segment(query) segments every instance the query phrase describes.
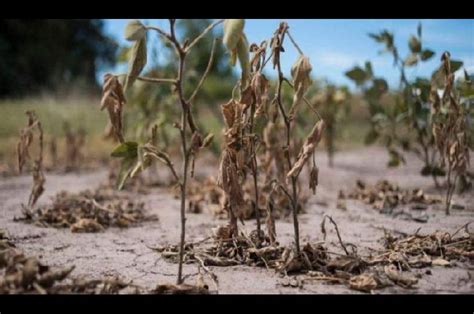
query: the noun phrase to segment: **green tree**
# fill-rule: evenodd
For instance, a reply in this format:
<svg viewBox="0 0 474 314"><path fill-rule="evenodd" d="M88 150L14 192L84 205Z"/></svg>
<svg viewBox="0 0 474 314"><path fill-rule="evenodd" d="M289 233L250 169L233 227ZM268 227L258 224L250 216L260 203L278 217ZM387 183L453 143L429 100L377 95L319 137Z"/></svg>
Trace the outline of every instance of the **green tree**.
<svg viewBox="0 0 474 314"><path fill-rule="evenodd" d="M54 91L65 86L80 81L89 86L97 88L96 71L99 67L113 65L118 45L110 38L103 33L103 21L99 20L84 19L80 20L40 19L23 20L15 19L0 20L0 79L0 97L22 96L26 94L36 93L43 90Z"/></svg>

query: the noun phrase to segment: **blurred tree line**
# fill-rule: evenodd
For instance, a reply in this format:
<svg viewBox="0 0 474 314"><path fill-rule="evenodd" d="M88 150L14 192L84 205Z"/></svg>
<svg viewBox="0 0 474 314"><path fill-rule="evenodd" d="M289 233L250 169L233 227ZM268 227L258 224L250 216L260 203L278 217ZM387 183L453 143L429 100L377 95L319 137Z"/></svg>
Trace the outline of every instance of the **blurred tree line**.
<svg viewBox="0 0 474 314"><path fill-rule="evenodd" d="M0 97L19 97L44 91L53 92L65 87L69 87L75 84L81 84L81 88L98 88L96 77L96 70L102 67L114 65L118 46L114 40L103 33L103 20L83 19L79 20L51 19L2 19L0 23Z"/></svg>

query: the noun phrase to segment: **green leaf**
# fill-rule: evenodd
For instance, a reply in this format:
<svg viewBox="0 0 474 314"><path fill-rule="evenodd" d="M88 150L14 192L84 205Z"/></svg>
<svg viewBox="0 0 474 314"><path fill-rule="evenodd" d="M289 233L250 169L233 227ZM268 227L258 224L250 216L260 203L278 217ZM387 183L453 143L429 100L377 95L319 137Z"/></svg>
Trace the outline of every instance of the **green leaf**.
<svg viewBox="0 0 474 314"><path fill-rule="evenodd" d="M124 34L125 38L129 41L136 41L140 40L144 38L146 34L146 29L144 25L139 21L137 20L133 20L126 25Z"/></svg>
<svg viewBox="0 0 474 314"><path fill-rule="evenodd" d="M365 137L364 142L365 145L370 145L374 143L377 139L379 137L379 133L374 129L371 129L367 134Z"/></svg>
<svg viewBox="0 0 474 314"><path fill-rule="evenodd" d="M123 158L133 158L137 157L137 153L138 143L134 142L124 142L115 148L111 154L112 157Z"/></svg>
<svg viewBox="0 0 474 314"><path fill-rule="evenodd" d="M466 83L470 83L471 82L471 78L466 70L464 68L464 79Z"/></svg>
<svg viewBox="0 0 474 314"><path fill-rule="evenodd" d="M370 61L366 61L365 64L365 69L366 73L369 78L373 76L373 74L372 65Z"/></svg>
<svg viewBox="0 0 474 314"><path fill-rule="evenodd" d="M124 63L122 62L127 62L129 59L130 54L131 50L131 47L121 47L118 54L117 58L117 62Z"/></svg>
<svg viewBox="0 0 474 314"><path fill-rule="evenodd" d="M411 51L411 52L415 54L421 52L421 42L415 36L411 36L409 40L409 47Z"/></svg>
<svg viewBox="0 0 474 314"><path fill-rule="evenodd" d="M135 42L132 48L131 55L128 65L128 73L127 78L125 84L125 90L127 90L134 82L145 66L147 61L146 38L147 37L143 37L143 38Z"/></svg>
<svg viewBox="0 0 474 314"><path fill-rule="evenodd" d="M396 150L390 149L389 152L390 159L387 165L389 167L396 167L400 165L401 163L405 163L404 159L403 158Z"/></svg>
<svg viewBox="0 0 474 314"><path fill-rule="evenodd" d="M384 93L388 91L388 84L385 79L381 78L378 78L373 80L373 84L374 88L376 88L379 93Z"/></svg>
<svg viewBox="0 0 474 314"><path fill-rule="evenodd" d="M346 72L345 75L350 79L354 81L357 85L361 85L366 81L368 80L368 75L361 67L357 66L352 69Z"/></svg>
<svg viewBox="0 0 474 314"><path fill-rule="evenodd" d="M433 57L435 54L435 52L429 49L426 49L422 51L421 55L421 59L422 61L426 61Z"/></svg>
<svg viewBox="0 0 474 314"><path fill-rule="evenodd" d="M130 178L132 172L137 162L137 157L128 157L124 158L121 164L121 166L117 179L117 188L118 190L122 190L125 183L128 178Z"/></svg>
<svg viewBox="0 0 474 314"><path fill-rule="evenodd" d="M435 166L425 165L420 172L422 176L445 176L445 172L442 168Z"/></svg>
<svg viewBox="0 0 474 314"><path fill-rule="evenodd" d="M417 64L418 60L418 58L416 54L412 53L404 60L404 64L407 66L413 66Z"/></svg>
<svg viewBox="0 0 474 314"><path fill-rule="evenodd" d="M451 66L451 73L453 73L460 69L463 65L463 62L462 61L454 60L450 60Z"/></svg>

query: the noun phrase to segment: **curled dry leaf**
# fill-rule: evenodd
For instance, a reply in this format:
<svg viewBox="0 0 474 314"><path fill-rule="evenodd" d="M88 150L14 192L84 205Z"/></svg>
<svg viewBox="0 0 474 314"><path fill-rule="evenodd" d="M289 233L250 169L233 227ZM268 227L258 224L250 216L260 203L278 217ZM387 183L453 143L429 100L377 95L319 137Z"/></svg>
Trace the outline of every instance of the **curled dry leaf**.
<svg viewBox="0 0 474 314"><path fill-rule="evenodd" d="M288 115L290 121L294 119L298 108L303 100L303 97L308 88L312 83L310 76L310 74L312 67L307 56L302 55L301 54L291 69L291 73L293 80L293 86L295 93L293 98L293 102Z"/></svg>
<svg viewBox="0 0 474 314"><path fill-rule="evenodd" d="M251 82L251 87L255 96L256 109L255 116L258 117L265 113L268 100L269 82L263 74L258 72L253 75Z"/></svg>
<svg viewBox="0 0 474 314"><path fill-rule="evenodd" d="M314 126L310 133L307 137L302 147L295 163L294 164L292 169L288 172L287 177L297 177L300 173L304 165L309 158L320 141L325 127L325 124L323 120L319 120Z"/></svg>
<svg viewBox="0 0 474 314"><path fill-rule="evenodd" d="M157 285L157 286L153 292L157 294L172 294L176 295L191 294L209 294L209 290L208 287L197 286L186 284L175 285L171 284L159 284L161 285Z"/></svg>
<svg viewBox="0 0 474 314"><path fill-rule="evenodd" d="M316 192L316 188L318 184L318 178L319 170L317 166L312 166L310 174L309 183L309 187L313 192L314 195Z"/></svg>
<svg viewBox="0 0 474 314"><path fill-rule="evenodd" d="M122 121L122 117L123 107L126 102L122 86L117 77L113 75L109 74L105 74L104 79L103 94L101 102L101 110L107 108L109 115L110 122L115 136L120 143L124 142Z"/></svg>
<svg viewBox="0 0 474 314"><path fill-rule="evenodd" d="M405 288L410 288L414 285L418 283L418 279L412 276L402 274L401 272L397 270L396 266L392 264L393 265L388 265L384 267L385 274L388 275L386 276L396 284L401 286Z"/></svg>
<svg viewBox="0 0 474 314"><path fill-rule="evenodd" d="M376 277L374 274L369 274L365 273L363 274L351 277L349 281L349 287L352 289L365 292L370 292L380 287L380 286Z"/></svg>

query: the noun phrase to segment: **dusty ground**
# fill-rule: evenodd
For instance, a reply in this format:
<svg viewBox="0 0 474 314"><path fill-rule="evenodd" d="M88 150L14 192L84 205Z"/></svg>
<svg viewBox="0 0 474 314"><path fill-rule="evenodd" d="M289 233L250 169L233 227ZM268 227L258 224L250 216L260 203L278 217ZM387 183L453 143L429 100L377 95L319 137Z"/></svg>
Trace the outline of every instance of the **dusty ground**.
<svg viewBox="0 0 474 314"><path fill-rule="evenodd" d="M40 256L46 263L59 266L75 264L76 268L71 275L95 277L119 275L140 285L152 288L158 283L174 283L178 265L168 263L148 247L166 244L176 244L179 240L179 202L166 188L154 188L150 194L137 196L144 200L150 212L159 215L159 221L146 223L140 226L126 229L112 228L97 234L73 234L68 229L60 230L40 227L13 221L13 217L21 215L21 204L27 200L32 179L26 176L2 179L0 183L0 227L8 230L17 245L29 254ZM336 155L334 168L328 168L325 154L317 153L316 158L320 168L320 185L316 196L311 197L306 207L306 213L300 216L300 226L303 243L307 241L322 241L322 235L319 227L323 214L330 214L338 223L343 240L356 244L359 248L359 253L369 253L371 249L382 249L383 226L389 230L413 234L420 227L420 233L432 232L438 229L452 232L469 221L474 220L474 197L472 190L461 197L455 196L453 202L464 205L464 210L453 210L450 216L445 216L442 206L433 206L425 211L429 217L427 224L381 214L361 202L347 200L347 210L336 209L337 194L340 189L352 189L358 177L372 184L383 177L405 188L423 188L426 192L436 193L430 178L421 177L418 173L421 164L415 159L408 157L408 165L397 169L386 169L387 155L380 147L350 151ZM230 267L211 267L219 278L219 294L233 293L359 293L340 285L332 285L321 282L305 283L302 288L281 287L279 278L273 271L245 266ZM378 290L377 293L474 293L474 283L468 273L473 271L473 265L456 263L453 268L433 267L431 275L425 275L420 279L416 289L410 290L394 287ZM47 175L46 191L39 201L40 205L49 202L53 195L63 189L73 192L96 187L107 179L107 170L91 173L60 175ZM197 241L211 234L211 228L225 222L205 213L197 214L187 213L187 241ZM291 242L293 229L291 219L277 220L278 239L283 245ZM185 265L183 272L189 276L188 281L193 283L197 270L196 265ZM334 231L329 227L328 247L336 252L337 243ZM245 230L255 229L255 221L245 221ZM200 165L198 161L196 168L203 172L215 165Z"/></svg>

